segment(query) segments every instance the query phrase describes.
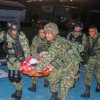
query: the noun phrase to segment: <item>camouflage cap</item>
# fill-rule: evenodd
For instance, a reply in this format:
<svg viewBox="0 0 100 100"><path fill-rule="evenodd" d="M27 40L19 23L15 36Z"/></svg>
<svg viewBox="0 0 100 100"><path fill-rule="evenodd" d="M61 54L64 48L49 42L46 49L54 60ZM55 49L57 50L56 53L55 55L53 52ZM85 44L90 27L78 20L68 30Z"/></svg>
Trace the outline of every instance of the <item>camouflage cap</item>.
<svg viewBox="0 0 100 100"><path fill-rule="evenodd" d="M44 28L44 32L46 33L50 33L54 35L57 35L59 32L58 26L54 23L49 23L45 25Z"/></svg>

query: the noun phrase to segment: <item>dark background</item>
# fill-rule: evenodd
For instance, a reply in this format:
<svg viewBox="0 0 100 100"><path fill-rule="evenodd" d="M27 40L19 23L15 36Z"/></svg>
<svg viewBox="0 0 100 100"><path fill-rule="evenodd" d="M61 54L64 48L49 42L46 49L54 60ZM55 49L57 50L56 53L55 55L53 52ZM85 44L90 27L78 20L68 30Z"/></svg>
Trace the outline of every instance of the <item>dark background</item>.
<svg viewBox="0 0 100 100"><path fill-rule="evenodd" d="M59 2L59 0L49 0L45 1L45 0L41 2L37 1L33 2L26 2L26 0L12 0L10 1L15 1L19 2L23 4L27 7L26 17L28 17L29 21L22 23L21 24L21 29L26 35L29 41L30 46L31 44L31 42L33 38L37 33L38 28L36 26L37 23L36 22L39 18L40 17L39 14L41 6L48 5L53 5L55 7L58 5L60 5L74 7L79 8L77 9L72 9L72 12L75 12L70 15L74 18L77 18L77 16L81 16L81 20L84 25L83 31L88 35L88 29L89 25L94 24L97 26L99 31L100 31L100 0L73 0L73 2L69 2L71 1L69 0L65 2ZM65 37L67 35L66 30L67 32L65 23L60 23L60 20L57 20L59 21L55 23L57 23L60 30L61 36ZM6 55L3 50L3 43L1 43L0 46L0 58L5 58ZM1 22L1 29L5 31L6 30L7 30L6 24L8 23L6 22ZM31 20L34 19L34 21ZM95 12L90 12L93 11Z"/></svg>

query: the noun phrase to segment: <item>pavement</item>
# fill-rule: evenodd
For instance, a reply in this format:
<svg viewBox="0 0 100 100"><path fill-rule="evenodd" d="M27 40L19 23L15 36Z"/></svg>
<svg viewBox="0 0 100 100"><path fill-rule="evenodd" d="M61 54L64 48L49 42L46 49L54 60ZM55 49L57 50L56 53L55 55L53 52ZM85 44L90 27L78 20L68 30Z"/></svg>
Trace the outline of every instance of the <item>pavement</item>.
<svg viewBox="0 0 100 100"><path fill-rule="evenodd" d="M22 98L21 100L50 100L51 96L51 92L49 87L45 88L44 85L44 78L39 78L37 86L37 91L34 93L30 91L28 91L28 89L31 85L32 87L31 77L26 76L28 75L23 75L22 73L23 88L22 93L23 91ZM86 67L81 66L80 69L80 74L79 81L75 83L75 88L72 88L70 89L67 97L66 100L100 100L100 93L96 93L95 91L96 87L97 82L96 84L95 76L93 76L93 81L91 87L91 93L90 98L83 98L79 96L83 93L84 93L85 89L85 81ZM15 92L15 89L11 83L8 78L8 70L6 65L4 64L5 65L0 65L0 100L15 100L11 98L11 94Z"/></svg>

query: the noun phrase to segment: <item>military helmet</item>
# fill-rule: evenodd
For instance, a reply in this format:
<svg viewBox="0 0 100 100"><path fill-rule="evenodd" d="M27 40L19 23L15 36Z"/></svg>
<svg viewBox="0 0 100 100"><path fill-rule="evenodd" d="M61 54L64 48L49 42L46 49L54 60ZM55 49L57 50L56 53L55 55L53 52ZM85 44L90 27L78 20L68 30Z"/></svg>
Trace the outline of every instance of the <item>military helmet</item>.
<svg viewBox="0 0 100 100"><path fill-rule="evenodd" d="M50 33L54 35L57 35L59 32L58 26L54 23L50 23L52 22L48 23L44 26L44 33Z"/></svg>
<svg viewBox="0 0 100 100"><path fill-rule="evenodd" d="M80 22L76 22L75 25L75 27L79 27L83 28L83 24Z"/></svg>
<svg viewBox="0 0 100 100"><path fill-rule="evenodd" d="M16 31L20 29L20 23L18 21L14 20L10 20L7 25L9 29L9 30L14 31Z"/></svg>

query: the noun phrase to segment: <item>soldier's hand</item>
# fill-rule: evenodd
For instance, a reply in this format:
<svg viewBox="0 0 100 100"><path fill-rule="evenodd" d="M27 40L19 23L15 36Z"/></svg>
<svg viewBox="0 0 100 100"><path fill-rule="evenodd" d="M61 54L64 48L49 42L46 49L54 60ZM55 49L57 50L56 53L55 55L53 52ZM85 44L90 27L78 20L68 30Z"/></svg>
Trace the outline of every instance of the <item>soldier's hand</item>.
<svg viewBox="0 0 100 100"><path fill-rule="evenodd" d="M32 70L28 73L29 76L33 76L35 72L36 71Z"/></svg>

